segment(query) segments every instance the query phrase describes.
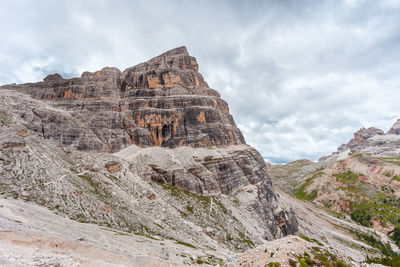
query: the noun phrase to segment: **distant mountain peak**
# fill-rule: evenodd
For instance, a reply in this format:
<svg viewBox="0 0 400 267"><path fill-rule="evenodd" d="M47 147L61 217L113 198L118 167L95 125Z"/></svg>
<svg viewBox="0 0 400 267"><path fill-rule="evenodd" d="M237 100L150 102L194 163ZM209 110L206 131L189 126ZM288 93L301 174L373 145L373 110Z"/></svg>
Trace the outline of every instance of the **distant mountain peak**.
<svg viewBox="0 0 400 267"><path fill-rule="evenodd" d="M343 144L338 147L337 151L328 156L321 157L318 161L334 160L338 160L346 158L348 156L360 153L361 154L379 156L391 156L400 154L400 119L398 119L387 133L385 134L383 130L373 127L365 128L364 126L354 133L354 137L346 144Z"/></svg>
<svg viewBox="0 0 400 267"><path fill-rule="evenodd" d="M400 119L398 119L389 130L387 133L387 134L391 134L400 135Z"/></svg>

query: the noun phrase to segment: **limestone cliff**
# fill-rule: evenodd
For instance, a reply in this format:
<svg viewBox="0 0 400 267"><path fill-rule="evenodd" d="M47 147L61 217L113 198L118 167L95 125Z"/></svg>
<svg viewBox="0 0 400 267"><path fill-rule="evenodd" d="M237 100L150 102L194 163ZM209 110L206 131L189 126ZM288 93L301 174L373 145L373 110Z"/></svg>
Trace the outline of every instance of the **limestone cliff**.
<svg viewBox="0 0 400 267"><path fill-rule="evenodd" d="M79 150L116 152L132 144L143 147L158 146L173 148L182 145L189 145L195 147L202 147L238 144L243 144L244 140L231 115L227 104L215 90L209 88L202 76L198 71L198 66L195 58L189 55L185 47L180 47L167 52L148 61L127 69L121 73L117 68L105 68L94 73L84 72L80 78L64 79L57 74L47 76L43 82L3 87L13 89L30 94L33 98L44 100L52 106L68 111L73 119L45 110L34 110L29 127L45 138L57 140L65 146L70 146Z"/></svg>
<svg viewBox="0 0 400 267"><path fill-rule="evenodd" d="M366 128L363 127L354 133L354 137L346 144L340 145L337 149L337 151L328 156L324 156L319 159L319 161L330 161L343 160L349 156L357 154L361 154L368 155L386 157L391 157L400 155L400 119L394 124L386 134L380 129L374 127Z"/></svg>
<svg viewBox="0 0 400 267"><path fill-rule="evenodd" d="M252 187L250 196L245 196L247 208L257 219L263 238L270 239L293 233L297 230L297 223L292 213L281 208L266 172L266 167L260 154L253 148L245 144L242 133L236 126L227 104L214 89L209 88L198 70L198 65L195 58L189 55L185 47L179 47L122 72L115 68L105 68L94 73L84 72L80 78L64 79L58 74L49 75L42 82L17 85L7 85L0 87L1 101L9 107L7 112L12 113L26 133L31 132L49 142L57 142L62 149L72 149L86 153L98 153L120 157L125 163L124 171L133 173L142 179L175 186L200 194L228 195L245 187ZM105 163L104 168L110 173L119 173L123 169L121 164L113 158L112 162ZM37 187L36 197L38 203L42 202L48 192L42 192ZM46 177L34 177L37 172L33 171L32 177L27 177L30 185ZM12 188L24 186L24 182L11 182ZM69 206L78 205L75 198L69 198ZM11 137L7 134L2 142L6 146ZM97 171L89 169L91 176L96 176ZM25 138L17 135L18 140ZM12 180L11 176L3 175ZM100 176L100 180L107 176Z"/></svg>

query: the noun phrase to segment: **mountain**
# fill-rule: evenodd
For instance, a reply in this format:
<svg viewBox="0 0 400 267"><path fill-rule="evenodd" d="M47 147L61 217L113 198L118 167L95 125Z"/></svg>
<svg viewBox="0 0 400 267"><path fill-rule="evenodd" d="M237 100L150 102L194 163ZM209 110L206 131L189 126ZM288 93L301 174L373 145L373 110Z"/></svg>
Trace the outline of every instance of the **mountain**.
<svg viewBox="0 0 400 267"><path fill-rule="evenodd" d="M400 136L397 130L400 125L398 120L386 134L382 130L375 128L362 128L354 133L354 137L346 144L339 146L338 150L329 156L323 157L317 162L312 162L301 160L282 165L267 164L270 176L276 187L288 194L287 198L293 198L303 202L309 202L313 204L311 209L323 210L337 217L336 225L342 225L355 240L360 240L376 247L378 258L382 256L391 258L389 266L395 266L400 260L400 254L395 254L400 244ZM300 218L299 232L305 231ZM349 226L349 222L358 223L359 226ZM385 263L383 259L376 262ZM367 229L374 229L372 233ZM388 241L392 245L385 245Z"/></svg>
<svg viewBox="0 0 400 267"><path fill-rule="evenodd" d="M292 211L283 208L267 174L266 166L260 154L247 144L229 112L228 105L215 90L210 88L198 71L198 65L195 58L189 55L185 47L179 47L122 72L115 68L105 68L94 73L84 72L80 78L64 79L58 74L48 75L42 82L0 86L0 195L7 205L24 205L6 201L11 199L33 202L49 209L60 216L64 216L79 222L96 224L111 231L119 231L123 234L145 236L149 239L166 240L202 251L200 256L212 263L226 260L227 251L241 251L270 240L297 233L297 221ZM183 256L173 262L182 264L186 260ZM159 258L159 262L169 262L168 258Z"/></svg>
<svg viewBox="0 0 400 267"><path fill-rule="evenodd" d="M365 128L364 127L354 133L354 137L346 144L339 146L336 152L329 156L322 157L318 160L320 161L339 160L355 154L360 153L366 155L386 157L400 157L400 120L397 121L386 134L381 130L375 127Z"/></svg>

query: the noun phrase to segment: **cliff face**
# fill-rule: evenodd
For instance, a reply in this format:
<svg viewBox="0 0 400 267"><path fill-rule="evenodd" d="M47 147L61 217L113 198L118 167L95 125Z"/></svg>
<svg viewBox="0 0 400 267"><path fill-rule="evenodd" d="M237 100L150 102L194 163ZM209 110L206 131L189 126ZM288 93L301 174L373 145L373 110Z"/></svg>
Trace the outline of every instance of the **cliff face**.
<svg viewBox="0 0 400 267"><path fill-rule="evenodd" d="M210 89L199 72L196 59L189 55L185 47L180 47L167 52L157 57L121 72L115 68L105 68L94 73L84 72L80 78L64 79L57 74L47 76L43 82L17 85L7 85L0 87L2 98L27 132L32 132L50 142L56 142L64 149L72 148L84 152L108 154L112 153L127 162L129 171L146 180L175 186L200 194L223 194L228 195L244 186L254 187L244 201L263 230L261 235L265 238L269 239L293 233L297 230L297 222L293 215L281 208L266 172L266 167L260 154L254 149L246 144L229 111L227 103L221 99L217 91ZM119 173L123 167L117 162L112 162L103 167L112 173ZM34 184L37 177L32 177ZM37 195L46 196L43 192Z"/></svg>
<svg viewBox="0 0 400 267"><path fill-rule="evenodd" d="M389 130L387 133L388 134L400 135L400 120L399 118Z"/></svg>
<svg viewBox="0 0 400 267"><path fill-rule="evenodd" d="M319 159L319 161L329 161L342 160L352 155L357 154L361 154L374 156L389 157L397 157L400 153L400 119L394 124L386 134L380 129L374 127L366 128L362 128L354 133L354 137L346 144L343 144L337 148L337 151L328 156L324 156Z"/></svg>
<svg viewBox="0 0 400 267"><path fill-rule="evenodd" d="M45 110L35 110L30 128L45 138L57 140L65 146L70 146L79 150L116 152L132 144L142 147L159 146L172 148L182 145L189 145L193 147L219 146L244 143L243 137L229 112L227 103L221 99L216 91L209 88L202 76L198 71L198 66L195 58L189 55L185 47L181 47L172 50L141 64L127 69L121 73L117 68L105 68L94 73L84 72L80 78L64 79L59 74L49 75L43 82L13 86L12 88L29 94L36 99L44 100L52 106L66 110L72 115L73 121ZM72 127L77 124L85 127Z"/></svg>

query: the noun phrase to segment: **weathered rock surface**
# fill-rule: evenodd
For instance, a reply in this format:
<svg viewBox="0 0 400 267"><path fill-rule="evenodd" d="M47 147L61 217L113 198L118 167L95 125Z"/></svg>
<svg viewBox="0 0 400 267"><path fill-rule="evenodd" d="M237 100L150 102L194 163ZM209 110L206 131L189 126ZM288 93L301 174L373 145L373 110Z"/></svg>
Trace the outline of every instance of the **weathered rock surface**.
<svg viewBox="0 0 400 267"><path fill-rule="evenodd" d="M394 156L400 156L400 120L397 121L386 134L381 130L374 127L366 128L362 128L354 133L354 137L346 144L339 146L336 152L328 156L321 157L318 161L329 161L342 160L352 155L359 153L366 155L379 156L389 157Z"/></svg>
<svg viewBox="0 0 400 267"><path fill-rule="evenodd" d="M387 133L387 134L391 134L400 135L400 119L398 119L395 123L390 129Z"/></svg>
<svg viewBox="0 0 400 267"><path fill-rule="evenodd" d="M190 229L203 226L214 227L213 240L228 240L230 247L243 248L247 236L257 238L272 239L296 232L298 223L292 213L282 209L268 177L263 159L257 151L246 144L229 111L227 104L214 89L210 89L199 72L196 60L187 53L186 48L182 47L167 52L146 62L121 72L115 68L106 68L94 73L84 72L80 78L64 79L59 74L49 75L43 82L17 85L8 85L0 87L1 116L2 128L0 139L5 151L2 155L7 163L0 166L3 190L16 197L31 200L54 209L75 219L109 225L124 230L161 234L167 236L191 238ZM227 208L220 208L221 218L214 214L215 223L200 209L192 219L190 213L197 210L190 205L198 205L195 195L182 189L205 195L210 213L216 210L213 200L215 196L236 194L240 205L235 214L222 214ZM177 186L181 195L187 194L185 200L170 209L162 209L162 202L168 200L159 184ZM187 216L173 223L168 220L167 216ZM177 231L173 226L193 223ZM236 217L249 222L245 225L235 221ZM226 229L215 227L220 224L233 226ZM243 188L251 187L251 193L242 193ZM233 236L239 240L234 245L229 243ZM6 143L15 140L22 139L24 143ZM13 167L7 165L12 161L16 162ZM158 208L150 208L154 202ZM206 242L196 238L195 242Z"/></svg>
<svg viewBox="0 0 400 267"><path fill-rule="evenodd" d="M56 114L51 110L40 108L29 110L28 125L30 129L34 130L45 138L57 140L65 146L70 146L79 150L116 152L132 144L144 147L152 146L173 147L188 145L195 147L217 146L244 143L244 139L229 112L228 106L215 90L210 89L199 72L196 59L189 55L185 47L180 47L167 52L148 61L127 69L122 73L116 68L105 68L94 73L84 72L80 78L64 79L58 74L48 75L43 82L29 84L1 86L5 89L11 89L26 93L37 99L43 100L53 107L68 111L68 115Z"/></svg>
<svg viewBox="0 0 400 267"><path fill-rule="evenodd" d="M341 228L352 229L349 235L368 243L368 235L384 243L390 242L391 255L396 255L399 244L392 232L398 231L400 212L399 208L400 186L400 136L394 133L398 123L398 121L387 134L376 128L361 129L355 133L353 138L346 144L340 146L336 152L313 163L302 160L283 165L268 164L269 176L278 188L291 195L292 200L303 201L300 206L294 201L289 201L300 221L299 232L309 235L315 235L318 231L319 226L317 220L312 226L310 219L310 210L326 210L338 217L353 223ZM323 240L331 234L326 227L318 236ZM376 256L381 257L387 252L378 249ZM340 247L340 244L331 244L336 241L330 240L329 244L333 247ZM363 257L372 257L372 252L368 251ZM282 199L285 194L278 191ZM356 228L354 222L363 225L364 229L359 224ZM376 246L375 242L368 245ZM343 245L348 242L339 242ZM352 254L359 253L353 250ZM366 227L371 227L368 232ZM309 200L309 204L304 203Z"/></svg>

